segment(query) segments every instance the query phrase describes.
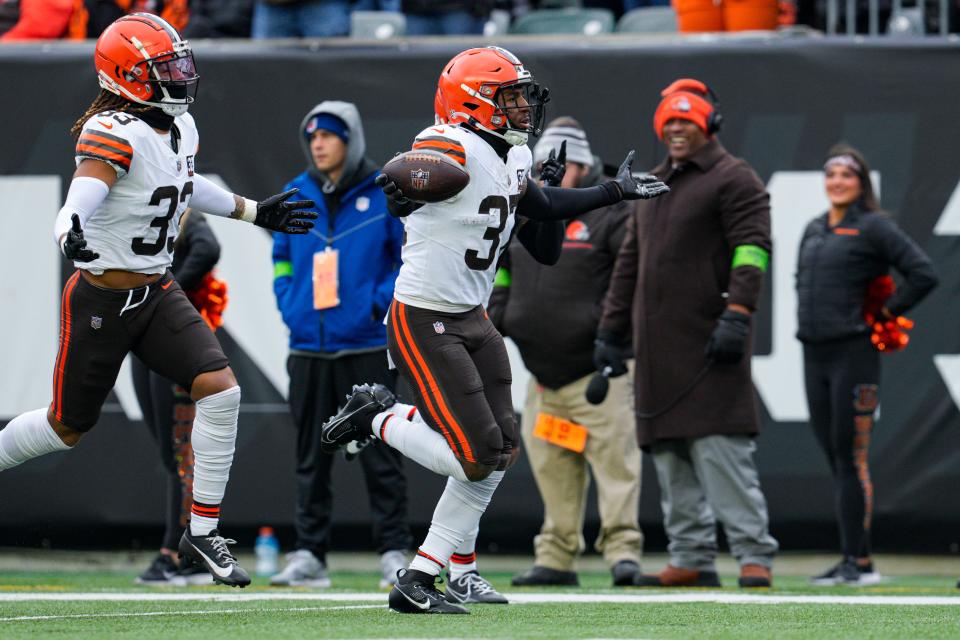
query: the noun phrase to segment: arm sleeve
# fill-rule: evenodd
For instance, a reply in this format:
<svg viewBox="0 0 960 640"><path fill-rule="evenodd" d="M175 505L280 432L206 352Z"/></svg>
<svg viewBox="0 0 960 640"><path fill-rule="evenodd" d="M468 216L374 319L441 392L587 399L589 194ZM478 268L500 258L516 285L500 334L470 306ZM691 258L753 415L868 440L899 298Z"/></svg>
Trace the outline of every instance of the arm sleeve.
<svg viewBox="0 0 960 640"><path fill-rule="evenodd" d="M563 221L543 221L527 220L520 228L517 233L517 238L535 260L545 265L553 265L557 263L561 255L565 229Z"/></svg>
<svg viewBox="0 0 960 640"><path fill-rule="evenodd" d="M619 190L614 183L610 182L587 188L573 188L541 187L530 179L526 192L517 205L516 214L535 220L556 221L564 220L601 207L619 202L622 198Z"/></svg>
<svg viewBox="0 0 960 640"><path fill-rule="evenodd" d="M273 238L274 242L272 256L274 271L273 287L278 307L282 312L285 295L292 285L293 271L290 249L290 236L280 232L273 232Z"/></svg>
<svg viewBox="0 0 960 640"><path fill-rule="evenodd" d="M195 174L193 178L193 192L190 199L190 207L204 213L230 218L236 209L237 203L233 194L217 185L200 174Z"/></svg>
<svg viewBox="0 0 960 640"><path fill-rule="evenodd" d="M211 271L219 260L220 252L220 246L212 230L203 216L198 214L189 216L183 230L183 242L175 247L177 252L183 251L186 253L183 260L173 272L174 277L185 291L190 291L199 286L206 274Z"/></svg>
<svg viewBox="0 0 960 640"><path fill-rule="evenodd" d="M74 178L71 182L64 205L59 212L54 225L54 238L57 246L61 248L65 236L72 226L72 214L78 214L82 228L101 205L109 193L109 188L105 182L93 177L82 176Z"/></svg>
<svg viewBox="0 0 960 640"><path fill-rule="evenodd" d="M722 229L732 254L727 303L742 305L753 311L762 292L763 279L772 246L771 235L769 196L756 174L744 164L738 168L731 181L722 187L719 196L719 207Z"/></svg>
<svg viewBox="0 0 960 640"><path fill-rule="evenodd" d="M637 274L639 255L636 227L636 212L632 211L626 222L625 235L616 255L616 260L608 289L604 299L602 316L598 329L625 339L629 337L630 325Z"/></svg>
<svg viewBox="0 0 960 640"><path fill-rule="evenodd" d="M904 280L885 305L892 314L901 315L910 309L928 294L938 284L938 276L929 257L893 220L882 214L875 214L878 218L868 227L869 239L885 260L904 276Z"/></svg>

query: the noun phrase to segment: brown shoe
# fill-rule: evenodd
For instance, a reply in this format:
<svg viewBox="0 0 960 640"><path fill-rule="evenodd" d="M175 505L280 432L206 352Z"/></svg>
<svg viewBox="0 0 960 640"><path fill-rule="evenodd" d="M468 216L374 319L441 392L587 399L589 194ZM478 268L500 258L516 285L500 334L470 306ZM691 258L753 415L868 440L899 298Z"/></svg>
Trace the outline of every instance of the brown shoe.
<svg viewBox="0 0 960 640"><path fill-rule="evenodd" d="M758 564L746 564L741 567L741 572L738 582L739 586L745 588L768 587L772 587L772 575L770 569Z"/></svg>
<svg viewBox="0 0 960 640"><path fill-rule="evenodd" d="M680 568L668 564L659 574L638 574L635 579L634 586L651 587L721 587L716 571L704 571Z"/></svg>

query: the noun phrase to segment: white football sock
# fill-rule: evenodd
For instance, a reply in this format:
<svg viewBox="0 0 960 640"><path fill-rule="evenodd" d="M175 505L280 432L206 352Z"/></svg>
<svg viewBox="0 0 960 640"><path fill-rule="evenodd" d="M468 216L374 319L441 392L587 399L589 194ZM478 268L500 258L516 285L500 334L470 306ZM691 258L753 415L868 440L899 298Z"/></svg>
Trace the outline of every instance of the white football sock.
<svg viewBox="0 0 960 640"><path fill-rule="evenodd" d="M477 571L477 558L475 548L479 527L477 527L464 538L464 540L457 548L450 558L449 572L451 579L456 579L466 573L473 571Z"/></svg>
<svg viewBox="0 0 960 640"><path fill-rule="evenodd" d="M424 572L433 575L438 575L444 564L469 535L478 529L480 519L487 507L496 488L504 476L504 471L495 471L482 481L470 482L449 478L446 487L437 504L427 536L410 565L410 569Z"/></svg>
<svg viewBox="0 0 960 640"><path fill-rule="evenodd" d="M12 468L28 460L51 452L67 450L71 448L62 441L47 421L48 408L42 408L23 413L10 421L0 432L0 471Z"/></svg>
<svg viewBox="0 0 960 640"><path fill-rule="evenodd" d="M425 423L406 420L402 415L388 410L378 414L372 419L372 434L407 457L434 472L464 482L468 482L465 472L444 437Z"/></svg>
<svg viewBox="0 0 960 640"><path fill-rule="evenodd" d="M397 402L386 410L406 420L417 423L425 423L419 411L414 405L405 404Z"/></svg>
<svg viewBox="0 0 960 640"><path fill-rule="evenodd" d="M241 390L238 385L224 391L202 398L195 403L196 411L191 439L194 455L193 507L190 524L191 535L206 535L218 526L219 506L222 501L234 455Z"/></svg>

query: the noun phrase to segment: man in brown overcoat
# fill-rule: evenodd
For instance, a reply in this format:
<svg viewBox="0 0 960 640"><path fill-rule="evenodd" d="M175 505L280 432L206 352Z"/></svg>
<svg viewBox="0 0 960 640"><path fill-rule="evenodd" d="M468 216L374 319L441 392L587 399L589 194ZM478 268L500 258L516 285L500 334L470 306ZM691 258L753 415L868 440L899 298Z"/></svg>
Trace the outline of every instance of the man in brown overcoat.
<svg viewBox="0 0 960 640"><path fill-rule="evenodd" d="M740 586L770 586L772 561L779 545L768 533L768 515L753 458L759 419L750 371L751 317L759 298L771 248L769 198L760 180L747 163L730 155L715 138L721 119L709 88L695 80L683 79L666 88L654 119L655 130L668 149L668 158L652 172L671 187L669 196L640 203L627 223L626 238L619 251L598 332L594 361L611 376L623 372L622 349L629 344L631 328L636 361L635 386L638 440L652 454L659 482L671 563L659 574L638 576L640 586L719 586L716 570L716 519L722 523L732 552L741 565Z"/></svg>

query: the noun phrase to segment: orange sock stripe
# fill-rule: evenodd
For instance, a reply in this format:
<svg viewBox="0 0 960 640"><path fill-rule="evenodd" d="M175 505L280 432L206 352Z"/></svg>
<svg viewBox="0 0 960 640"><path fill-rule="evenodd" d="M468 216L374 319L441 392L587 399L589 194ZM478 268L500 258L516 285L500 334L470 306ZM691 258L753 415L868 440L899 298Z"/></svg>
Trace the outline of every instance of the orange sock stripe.
<svg viewBox="0 0 960 640"><path fill-rule="evenodd" d="M396 339L401 352L401 356L411 372L429 413L450 447L455 454L459 454L456 444L450 434L449 430L440 418L421 376L416 363L411 357L405 344L399 318L399 309L403 304L395 300L391 306L391 320L389 330L396 332Z"/></svg>
<svg viewBox="0 0 960 640"><path fill-rule="evenodd" d="M476 551L468 555L458 554L455 553L450 556L451 563L462 564L470 564L475 562L477 558Z"/></svg>
<svg viewBox="0 0 960 640"><path fill-rule="evenodd" d="M193 503L191 510L194 514L206 517L219 517L220 513L220 506L218 505L214 506L204 505Z"/></svg>
<svg viewBox="0 0 960 640"><path fill-rule="evenodd" d="M475 458L466 435L447 405L443 397L435 378L430 371L420 351L417 347L408 326L405 305L400 304L399 314L401 319L401 325L410 347L421 366L431 392L442 414L455 434L458 448L462 450L464 459L469 462L476 462Z"/></svg>
<svg viewBox="0 0 960 640"><path fill-rule="evenodd" d="M385 428L390 419L394 418L395 416L394 414L390 414L385 417L381 424L379 432L381 441L386 443L385 436Z"/></svg>
<svg viewBox="0 0 960 640"><path fill-rule="evenodd" d="M57 420L62 422L63 402L63 380L65 364L69 353L70 337L72 322L72 315L69 308L71 297L80 276L78 269L68 280L63 292L61 314L61 343L55 368L54 395L54 415Z"/></svg>
<svg viewBox="0 0 960 640"><path fill-rule="evenodd" d="M417 555L422 557L438 565L441 569L445 566L443 562L440 561L434 557L426 553L419 549L418 548Z"/></svg>
<svg viewBox="0 0 960 640"><path fill-rule="evenodd" d="M408 413L407 416L407 421L412 421L415 416L417 411L417 407L412 407Z"/></svg>

